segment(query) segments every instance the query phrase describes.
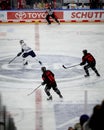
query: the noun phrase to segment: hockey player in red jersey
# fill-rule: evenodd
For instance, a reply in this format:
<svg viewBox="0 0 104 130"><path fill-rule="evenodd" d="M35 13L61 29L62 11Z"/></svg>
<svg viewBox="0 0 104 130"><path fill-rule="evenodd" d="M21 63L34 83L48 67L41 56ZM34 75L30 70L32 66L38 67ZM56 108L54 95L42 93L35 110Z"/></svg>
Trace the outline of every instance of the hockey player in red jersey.
<svg viewBox="0 0 104 130"><path fill-rule="evenodd" d="M45 93L46 93L48 97L47 100L52 100L52 95L50 94L50 90L51 88L58 94L60 98L63 98L63 96L62 96L60 91L57 87L57 83L56 83L54 75L50 70L46 70L46 67L42 67L41 69L43 73L42 75L42 79L43 79L42 85L46 85L45 88Z"/></svg>
<svg viewBox="0 0 104 130"><path fill-rule="evenodd" d="M84 70L85 70L86 74L85 77L87 77L90 76L88 69L90 68L96 73L97 76L100 76L100 74L98 72L96 68L96 61L95 59L91 53L88 53L86 49L85 50L83 50L83 57L82 57L82 62L80 64L82 66L82 65L85 65L84 67ZM87 63L87 64L86 63ZM86 64L86 65L85 64Z"/></svg>

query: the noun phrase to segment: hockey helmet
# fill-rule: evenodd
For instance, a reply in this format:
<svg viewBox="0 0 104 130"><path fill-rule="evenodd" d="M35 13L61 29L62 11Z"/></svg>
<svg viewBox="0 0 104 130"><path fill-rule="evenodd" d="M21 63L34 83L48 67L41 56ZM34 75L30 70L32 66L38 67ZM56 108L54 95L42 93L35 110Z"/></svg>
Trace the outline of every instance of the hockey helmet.
<svg viewBox="0 0 104 130"><path fill-rule="evenodd" d="M82 51L84 52L82 53L87 54L87 50L86 49Z"/></svg>
<svg viewBox="0 0 104 130"><path fill-rule="evenodd" d="M20 44L24 43L24 40L20 40Z"/></svg>
<svg viewBox="0 0 104 130"><path fill-rule="evenodd" d="M83 125L89 118L90 117L86 114L84 114L80 116L80 123L82 127Z"/></svg>
<svg viewBox="0 0 104 130"><path fill-rule="evenodd" d="M43 72L46 71L46 67L41 67L41 69Z"/></svg>

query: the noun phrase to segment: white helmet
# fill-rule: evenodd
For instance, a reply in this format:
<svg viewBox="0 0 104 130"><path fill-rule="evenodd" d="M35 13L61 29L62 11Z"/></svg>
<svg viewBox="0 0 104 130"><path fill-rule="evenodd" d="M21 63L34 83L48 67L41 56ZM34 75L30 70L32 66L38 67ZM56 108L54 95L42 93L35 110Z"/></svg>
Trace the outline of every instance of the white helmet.
<svg viewBox="0 0 104 130"><path fill-rule="evenodd" d="M24 40L20 40L20 44L24 43Z"/></svg>

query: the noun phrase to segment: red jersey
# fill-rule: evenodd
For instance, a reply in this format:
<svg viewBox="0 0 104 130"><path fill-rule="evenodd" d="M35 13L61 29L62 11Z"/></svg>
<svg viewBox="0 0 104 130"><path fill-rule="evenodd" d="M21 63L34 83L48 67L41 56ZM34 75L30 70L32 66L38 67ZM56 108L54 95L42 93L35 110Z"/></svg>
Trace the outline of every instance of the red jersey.
<svg viewBox="0 0 104 130"><path fill-rule="evenodd" d="M42 74L42 78L45 84L51 84L55 83L55 81L54 74L49 70L48 70L44 71L44 73Z"/></svg>
<svg viewBox="0 0 104 130"><path fill-rule="evenodd" d="M82 65L86 63L91 64L91 63L95 63L96 62L94 57L89 53L88 53L82 57Z"/></svg>

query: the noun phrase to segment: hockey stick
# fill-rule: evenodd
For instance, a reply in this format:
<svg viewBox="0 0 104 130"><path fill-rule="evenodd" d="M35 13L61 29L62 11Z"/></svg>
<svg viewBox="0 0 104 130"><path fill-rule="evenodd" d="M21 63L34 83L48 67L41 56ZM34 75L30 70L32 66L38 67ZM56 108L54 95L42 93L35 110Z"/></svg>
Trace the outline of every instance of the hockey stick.
<svg viewBox="0 0 104 130"><path fill-rule="evenodd" d="M28 97L30 95L38 89L41 85L41 83L39 86L35 88L32 92L27 95Z"/></svg>
<svg viewBox="0 0 104 130"><path fill-rule="evenodd" d="M81 64L77 64L75 65L66 67L65 65L62 65L63 68L66 69L74 67L79 65Z"/></svg>
<svg viewBox="0 0 104 130"><path fill-rule="evenodd" d="M41 65L42 65L42 63L39 59L38 61L38 58L35 58L36 61Z"/></svg>
<svg viewBox="0 0 104 130"><path fill-rule="evenodd" d="M16 56L11 60L10 60L8 64L9 64L15 60L18 56Z"/></svg>

